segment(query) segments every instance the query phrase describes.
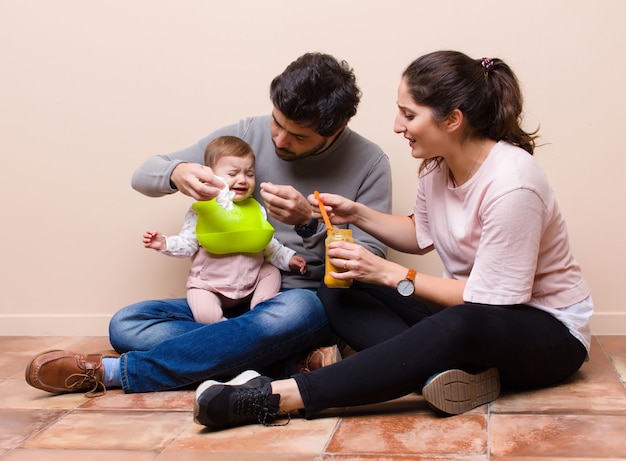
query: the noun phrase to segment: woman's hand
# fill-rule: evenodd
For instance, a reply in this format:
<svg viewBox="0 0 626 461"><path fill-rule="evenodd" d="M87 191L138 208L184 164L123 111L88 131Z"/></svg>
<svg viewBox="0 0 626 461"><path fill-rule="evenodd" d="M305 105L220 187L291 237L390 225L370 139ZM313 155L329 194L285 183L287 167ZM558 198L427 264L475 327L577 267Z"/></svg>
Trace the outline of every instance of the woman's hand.
<svg viewBox="0 0 626 461"><path fill-rule="evenodd" d="M337 225L355 223L358 217L357 213L359 204L340 195L325 193L320 193L319 195L324 205L330 220L332 224ZM313 207L313 217L320 219L322 218L319 208L319 204L313 193L307 197L309 202Z"/></svg>
<svg viewBox="0 0 626 461"><path fill-rule="evenodd" d="M398 216L377 211L365 205L335 194L324 193L319 195L331 222L334 225L349 224L358 228L376 238L389 247L401 252L416 254L424 254L432 250L432 246L425 248L420 248L417 241L415 224L413 215L405 216ZM318 206L318 202L313 193L308 199L314 207L313 217L320 219L321 215Z"/></svg>
<svg viewBox="0 0 626 461"><path fill-rule="evenodd" d="M269 215L281 222L291 225L302 224L308 223L312 218L312 207L303 195L290 185L278 185L266 182L260 184L260 193L264 200L266 209Z"/></svg>
<svg viewBox="0 0 626 461"><path fill-rule="evenodd" d="M213 170L207 166L195 163L180 163L174 169L171 175L170 180L180 192L197 200L203 201L210 200L216 197L224 186L224 183L214 175Z"/></svg>
<svg viewBox="0 0 626 461"><path fill-rule="evenodd" d="M346 242L330 242L328 249L328 254L330 262L336 267L341 270L345 270L345 272L331 272L330 275L339 280L346 280L351 279L373 284L395 287L399 281L403 279L407 270L398 264L377 256L362 246L357 244Z"/></svg>

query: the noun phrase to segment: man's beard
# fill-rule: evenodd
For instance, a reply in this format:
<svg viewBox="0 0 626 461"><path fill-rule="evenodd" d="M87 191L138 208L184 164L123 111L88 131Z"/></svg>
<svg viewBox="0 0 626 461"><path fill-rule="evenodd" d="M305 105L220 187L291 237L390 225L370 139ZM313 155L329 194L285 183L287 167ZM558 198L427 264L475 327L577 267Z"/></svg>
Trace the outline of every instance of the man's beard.
<svg viewBox="0 0 626 461"><path fill-rule="evenodd" d="M321 143L316 146L310 150L304 152L300 154L296 154L288 149L281 148L277 148L275 143L272 139L274 145L277 156L283 160L288 161L292 161L301 159L322 153L325 149L328 138L324 137Z"/></svg>

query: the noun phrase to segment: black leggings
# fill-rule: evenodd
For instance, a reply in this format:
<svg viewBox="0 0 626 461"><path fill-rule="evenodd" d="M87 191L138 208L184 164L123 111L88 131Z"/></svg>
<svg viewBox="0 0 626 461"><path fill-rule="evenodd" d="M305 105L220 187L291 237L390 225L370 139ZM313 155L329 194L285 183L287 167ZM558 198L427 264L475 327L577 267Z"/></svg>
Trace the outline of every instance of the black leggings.
<svg viewBox="0 0 626 461"><path fill-rule="evenodd" d="M322 409L369 404L390 400L420 390L429 377L445 370L457 368L470 372L476 372L495 367L499 370L502 388L515 389L527 389L549 386L562 381L578 370L586 358L587 353L582 343L573 336L561 322L546 312L524 305L499 306L476 304L463 304L436 311L411 298L404 298L389 288L355 282L351 289L330 289L322 285L318 294L324 305L333 329L342 340L359 352L335 364L315 371L294 376L305 405L305 415L309 417Z"/></svg>

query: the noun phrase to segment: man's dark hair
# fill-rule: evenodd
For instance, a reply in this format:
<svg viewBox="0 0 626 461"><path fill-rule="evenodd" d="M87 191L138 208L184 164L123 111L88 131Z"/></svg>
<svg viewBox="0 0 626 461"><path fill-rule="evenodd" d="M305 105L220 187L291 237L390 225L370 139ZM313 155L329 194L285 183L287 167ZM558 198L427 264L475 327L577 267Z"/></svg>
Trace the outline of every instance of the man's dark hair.
<svg viewBox="0 0 626 461"><path fill-rule="evenodd" d="M319 53L307 53L300 57L289 65L282 73L273 79L270 86L270 97L275 107L288 119L298 124L312 129L320 135L327 137L333 135L347 123L351 117L355 115L362 94L356 83L356 79L353 71L345 61L339 61L331 55Z"/></svg>

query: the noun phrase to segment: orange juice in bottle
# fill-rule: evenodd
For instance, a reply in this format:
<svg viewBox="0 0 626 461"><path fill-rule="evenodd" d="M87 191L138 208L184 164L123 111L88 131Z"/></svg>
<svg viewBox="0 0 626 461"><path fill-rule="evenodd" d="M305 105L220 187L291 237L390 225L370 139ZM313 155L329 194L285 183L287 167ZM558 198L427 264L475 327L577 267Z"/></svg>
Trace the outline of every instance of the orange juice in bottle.
<svg viewBox="0 0 626 461"><path fill-rule="evenodd" d="M352 279L344 280L340 280L336 279L329 274L329 272L345 272L344 268L338 268L334 266L329 262L328 253L328 246L330 242L339 241L345 241L353 243L352 230L350 229L328 228L327 231L327 237L325 241L326 249L326 255L325 270L324 283L331 288L349 288L352 284Z"/></svg>

